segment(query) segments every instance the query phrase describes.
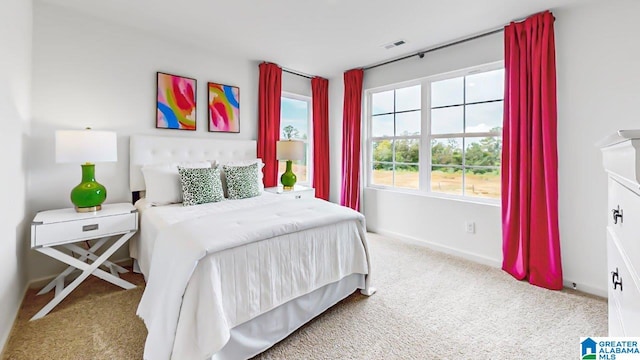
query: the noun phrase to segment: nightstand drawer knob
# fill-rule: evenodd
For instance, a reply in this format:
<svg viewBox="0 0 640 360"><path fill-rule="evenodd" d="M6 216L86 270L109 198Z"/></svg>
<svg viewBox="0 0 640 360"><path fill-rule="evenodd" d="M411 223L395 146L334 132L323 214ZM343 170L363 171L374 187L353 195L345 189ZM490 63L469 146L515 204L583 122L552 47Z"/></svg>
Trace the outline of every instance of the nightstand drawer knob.
<svg viewBox="0 0 640 360"><path fill-rule="evenodd" d="M91 224L89 225L85 225L82 227L82 231L84 232L89 231L98 230L99 226L98 224Z"/></svg>
<svg viewBox="0 0 640 360"><path fill-rule="evenodd" d="M295 199L299 199L303 196L300 195L297 195L296 194Z"/></svg>

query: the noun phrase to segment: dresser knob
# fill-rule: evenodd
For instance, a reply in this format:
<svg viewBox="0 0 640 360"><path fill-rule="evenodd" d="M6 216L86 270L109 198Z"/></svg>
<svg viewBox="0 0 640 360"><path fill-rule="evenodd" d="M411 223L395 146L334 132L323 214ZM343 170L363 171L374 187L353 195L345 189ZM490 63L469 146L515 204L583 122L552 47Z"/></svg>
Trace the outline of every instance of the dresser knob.
<svg viewBox="0 0 640 360"><path fill-rule="evenodd" d="M612 279L613 289L616 290L618 285L620 286L620 291L624 290L623 289L622 283L622 279L619 275L618 268L616 268L615 272L613 271L611 271Z"/></svg>
<svg viewBox="0 0 640 360"><path fill-rule="evenodd" d="M620 286L620 290L621 292L623 291L622 278L621 279L620 277L618 282L614 282L613 285L614 290L617 289L618 284Z"/></svg>
<svg viewBox="0 0 640 360"><path fill-rule="evenodd" d="M618 218L620 221L620 223L623 223L623 211L624 210L620 209L619 204L617 208L618 209L612 209L612 215L614 224L617 224L618 222Z"/></svg>

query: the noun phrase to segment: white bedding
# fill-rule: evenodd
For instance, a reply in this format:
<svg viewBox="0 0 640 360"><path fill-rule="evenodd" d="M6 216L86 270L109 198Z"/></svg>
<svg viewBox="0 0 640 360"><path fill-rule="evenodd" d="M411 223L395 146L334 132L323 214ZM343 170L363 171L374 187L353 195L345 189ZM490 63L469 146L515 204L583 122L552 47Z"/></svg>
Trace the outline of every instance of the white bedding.
<svg viewBox="0 0 640 360"><path fill-rule="evenodd" d="M305 200L285 199L281 196L266 193L255 198L187 207L176 205L146 208L143 201L136 205L141 211L141 237L135 255L148 282L138 310L149 331L145 349L145 359L208 359L227 343L231 329L293 299L352 274L369 274L369 264L364 233L364 217L357 212L320 200Z"/></svg>
<svg viewBox="0 0 640 360"><path fill-rule="evenodd" d="M139 212L140 218L140 226L137 235L130 242L130 253L131 257L137 260L141 271L146 279L149 273L151 255L154 243L159 231L166 228L171 225L201 216L217 214L249 208L257 207L274 202L283 200L281 196L267 192L262 192L260 196L245 199L235 200L227 200L216 203L203 204L198 206L184 206L180 203L162 206L154 206L148 203L145 198L140 199L135 205Z"/></svg>

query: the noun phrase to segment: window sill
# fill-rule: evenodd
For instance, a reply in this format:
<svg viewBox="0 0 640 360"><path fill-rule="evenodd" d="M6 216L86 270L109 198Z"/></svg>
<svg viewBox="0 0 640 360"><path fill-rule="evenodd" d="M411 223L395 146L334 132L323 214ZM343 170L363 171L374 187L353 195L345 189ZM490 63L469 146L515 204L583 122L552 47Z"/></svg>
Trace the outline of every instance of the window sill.
<svg viewBox="0 0 640 360"><path fill-rule="evenodd" d="M410 195L439 199L456 201L465 203L489 206L494 207L501 207L501 203L500 199L477 198L431 192L399 188L379 186L365 186L364 190L371 190Z"/></svg>

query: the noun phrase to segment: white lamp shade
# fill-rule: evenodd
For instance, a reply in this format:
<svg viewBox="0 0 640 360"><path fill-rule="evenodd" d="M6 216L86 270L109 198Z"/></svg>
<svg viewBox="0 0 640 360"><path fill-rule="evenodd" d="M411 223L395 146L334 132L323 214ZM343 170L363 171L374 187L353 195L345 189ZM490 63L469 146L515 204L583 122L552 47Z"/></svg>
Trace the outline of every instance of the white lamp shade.
<svg viewBox="0 0 640 360"><path fill-rule="evenodd" d="M292 140L286 140L284 141L278 141L276 151L277 149L277 158L280 160L302 160L304 157L304 142L300 141Z"/></svg>
<svg viewBox="0 0 640 360"><path fill-rule="evenodd" d="M117 136L115 132L109 131L98 131L88 129L84 130L66 130L56 131L55 138L55 146L56 162L61 163L78 163L113 162L117 161Z"/></svg>

